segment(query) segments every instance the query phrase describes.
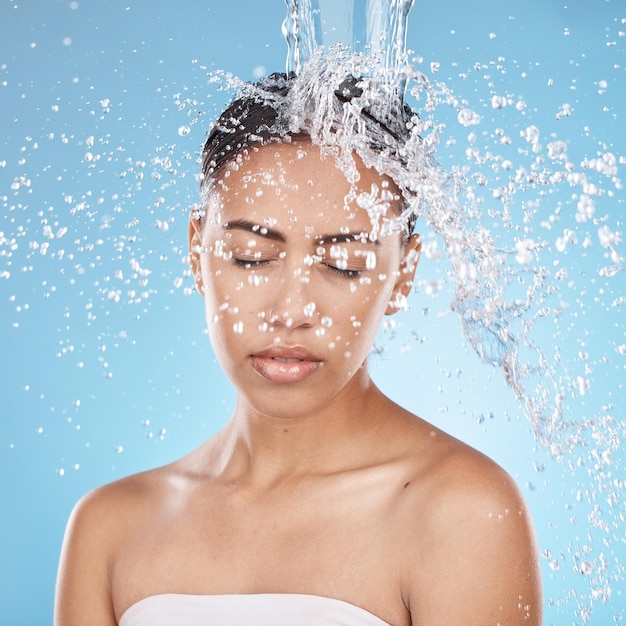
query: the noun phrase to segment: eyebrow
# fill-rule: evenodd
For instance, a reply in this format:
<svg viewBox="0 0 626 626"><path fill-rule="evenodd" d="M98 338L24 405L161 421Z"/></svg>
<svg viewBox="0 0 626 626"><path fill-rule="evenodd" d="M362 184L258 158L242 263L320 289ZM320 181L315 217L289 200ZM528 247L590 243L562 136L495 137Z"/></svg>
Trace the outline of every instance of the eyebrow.
<svg viewBox="0 0 626 626"><path fill-rule="evenodd" d="M226 222L223 226L223 230L241 230L271 240L285 243L286 239L282 233L276 230L267 227L258 223L243 219ZM342 233L326 234L315 237L315 241L319 245L326 243L350 243L354 242L371 244L377 246L382 245L378 239L372 240L362 231L356 232L348 232Z"/></svg>
<svg viewBox="0 0 626 626"><path fill-rule="evenodd" d="M378 246L382 245L379 239L371 240L367 233L362 231L354 232L350 231L345 233L327 234L315 237L316 242L320 245L327 243L364 243Z"/></svg>
<svg viewBox="0 0 626 626"><path fill-rule="evenodd" d="M287 242L285 238L280 232L254 222L246 220L235 220L227 222L223 226L223 230L242 230L258 236L260 236L270 240L278 241L283 243Z"/></svg>

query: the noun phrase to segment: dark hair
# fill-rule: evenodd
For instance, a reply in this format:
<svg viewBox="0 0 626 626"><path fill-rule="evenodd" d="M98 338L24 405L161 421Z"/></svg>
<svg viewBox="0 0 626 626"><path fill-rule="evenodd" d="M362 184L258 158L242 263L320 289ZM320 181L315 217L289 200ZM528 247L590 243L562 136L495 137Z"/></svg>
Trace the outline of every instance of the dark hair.
<svg viewBox="0 0 626 626"><path fill-rule="evenodd" d="M294 83L295 77L280 73L276 73L256 83L247 85L247 89L226 108L210 129L202 154L202 186L215 177L224 166L239 154L255 144L261 146L271 142L286 142L312 139L311 134L302 128L291 129L287 99ZM382 121L365 107L360 110L360 116L366 127L369 147L375 152L389 150L390 142L400 142L404 139L399 135L410 126L409 121L416 114L402 102L389 119ZM349 75L334 91L335 103L340 111L344 105L363 94L359 79ZM405 240L412 234L417 215L412 211L407 218L405 226Z"/></svg>

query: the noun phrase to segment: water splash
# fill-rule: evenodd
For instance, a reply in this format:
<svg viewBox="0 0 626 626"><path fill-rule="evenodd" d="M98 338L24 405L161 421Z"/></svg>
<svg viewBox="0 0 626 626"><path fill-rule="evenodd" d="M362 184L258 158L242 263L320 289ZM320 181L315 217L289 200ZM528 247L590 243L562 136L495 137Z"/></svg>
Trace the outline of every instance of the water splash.
<svg viewBox="0 0 626 626"><path fill-rule="evenodd" d="M304 131L326 152L332 154L350 182L359 178L353 155L357 153L364 163L391 177L403 191L408 206L401 216L381 221L388 207L377 197L356 199L370 214L373 237L392 231L400 231L411 212L427 223L444 245L454 272L455 296L451 306L459 315L465 336L483 360L499 368L520 401L533 426L538 441L558 459L578 445L587 424L563 420L567 399L585 393L585 383L568 371L558 352L550 359L533 337L535 328L554 315L555 284L566 279L562 269L550 270L541 258L552 248L548 242L531 236L532 214L525 217L525 237L514 236L512 214L515 196L563 184L580 189L577 214L592 201L583 192L591 193L589 177L569 161L562 146L549 143L546 156L539 142L540 131L532 125L520 133L521 141L532 145L531 156L543 169L508 166L504 171L505 184L495 190L496 208L485 214L485 199L477 195L477 187L483 186L485 175L466 167L447 172L435 160L443 127L436 122L437 107L456 108L460 116L466 110L444 85L433 85L424 73L405 64L402 69L411 96L420 104L420 114L401 112L403 104L394 88L373 77L350 81L351 99L335 97L346 91L346 77L362 76L371 67L368 56L349 52L338 44L325 51L319 47L290 83L287 96L271 87L272 80L285 85L285 78L273 78L262 87L241 85L244 92L276 108L279 114L275 132L279 135ZM623 272L623 256L617 249L622 236L605 225L597 232L602 245L611 250L616 272ZM469 158L479 165L503 160L496 155L481 155L470 151ZM381 102L387 102L382 125L371 111L380 111ZM490 228L484 223L485 217L498 218L499 225ZM557 164L552 171L544 164L550 159Z"/></svg>
<svg viewBox="0 0 626 626"><path fill-rule="evenodd" d="M614 22L593 15L603 30L595 40L577 25L567 43L584 44L585 54L569 53L579 69L570 89L543 88L539 97L529 95L533 70L524 81L513 78L529 68L492 50L486 60L474 49L461 53L448 68L442 48L440 62L411 58L415 76L408 81L407 99L420 113L424 139L438 144L435 156L443 162L457 152L455 175L442 181L454 188L471 230L481 223L496 255L509 267L501 270L502 297L515 306L503 339L513 334L524 396L547 407L543 440L566 479L548 477L551 461L538 462L534 493L553 514L540 529L543 545L551 546L550 571L576 571L580 581L559 589L550 601L566 610L580 604L578 623L598 620L585 604L606 602L612 585L617 624L624 570L611 546L624 541L623 441L626 431L621 394L626 352L624 328L623 180L626 157L617 147L622 139L612 132L621 113L611 93L621 81L624 21L621 12ZM102 66L116 54L112 76L126 76L124 95L118 94L99 65L98 72L79 63L77 33L70 48L71 65L57 57L54 75L60 82L50 85L29 70L30 81L20 81L21 68L5 59L0 69L4 96L16 95L7 129L16 143L6 145L0 161L3 186L0 238L0 279L8 354L17 354L34 342L28 375L6 384L10 408L12 394L21 404L5 410L10 425L32 421L45 428L38 439L59 434L57 448L47 439L46 450L62 458L49 465L70 478L72 466L84 473L97 462L73 448L67 433L81 433L80 445L92 442L91 455L101 446L109 455L120 442L130 450L134 425L141 423L141 439L156 442L164 419L174 440L187 407L180 409L185 386L170 382L189 370L188 363L173 365L174 355L188 352L176 341L149 363L159 372L158 360L169 363L163 381L145 386L150 399L142 400L137 387L113 394L109 389L134 373L123 367L119 354L135 356L154 341L154 317L180 306L181 294L194 292L184 259L187 210L196 195L195 162L207 118L222 108L226 93L242 85L222 72L211 73L207 96L206 69L194 60L192 75L185 77L180 64L175 77L167 79L167 65L141 71L141 94L134 95L128 62L142 54L127 43L103 44ZM428 265L436 267L436 279L420 279L404 324L413 327L410 340L428 346L429 330L418 326L439 319L448 285L457 281L457 271L449 268L443 238L428 231L426 218L419 220ZM103 444L88 432L101 417L94 405L111 397L130 420ZM74 391L65 398L53 392L55 370L75 389L89 372L98 374L80 408L73 405ZM487 359L498 363L504 343L490 332L480 339L481 321L472 324ZM584 63L597 74L590 79L607 96L584 91ZM11 437L10 451L3 455L11 470L27 465L11 459L21 445ZM383 337L400 339L402 322L390 318ZM505 418L495 406L487 431L489 438ZM38 452L26 438L22 448L29 464ZM608 67L594 67L601 51L613 53ZM609 110L589 123L591 102ZM185 327L199 305L185 302ZM50 356L48 370L38 375L37 364ZM468 415L459 420L451 409L449 423L472 421ZM456 93L438 80L461 84ZM130 111L133 101L145 103L146 109ZM7 364L8 381L20 362ZM137 371L146 367L146 355L138 357ZM456 34L444 42L454 50ZM481 394L470 389L469 404ZM41 41L29 53L46 50ZM226 416L229 406L215 406ZM10 54L20 59L19 45ZM549 111L546 122L538 111Z"/></svg>
<svg viewBox="0 0 626 626"><path fill-rule="evenodd" d="M379 76L385 76L389 83L396 83L398 69L403 66L406 56L406 41L408 18L414 0L285 0L288 12L282 28L288 47L286 71L288 75L301 73L308 60L321 50L327 49L339 43L353 52L367 56L373 66L372 71Z"/></svg>

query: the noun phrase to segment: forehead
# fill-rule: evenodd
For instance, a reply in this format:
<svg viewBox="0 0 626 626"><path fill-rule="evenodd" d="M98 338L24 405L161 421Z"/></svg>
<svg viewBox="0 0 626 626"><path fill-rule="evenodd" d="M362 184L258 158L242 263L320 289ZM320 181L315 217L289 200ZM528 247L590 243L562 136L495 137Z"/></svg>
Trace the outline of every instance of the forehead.
<svg viewBox="0 0 626 626"><path fill-rule="evenodd" d="M380 203L393 192L394 187L387 178L364 166L356 156L354 160L357 180L352 186L332 155L322 156L320 149L308 142L300 141L286 144L270 144L250 150L226 166L213 182L207 205L210 215L219 222L243 218L263 224L276 224L285 227L295 224L327 227L331 225L369 231L372 225L367 211L363 209L365 195L375 203Z"/></svg>

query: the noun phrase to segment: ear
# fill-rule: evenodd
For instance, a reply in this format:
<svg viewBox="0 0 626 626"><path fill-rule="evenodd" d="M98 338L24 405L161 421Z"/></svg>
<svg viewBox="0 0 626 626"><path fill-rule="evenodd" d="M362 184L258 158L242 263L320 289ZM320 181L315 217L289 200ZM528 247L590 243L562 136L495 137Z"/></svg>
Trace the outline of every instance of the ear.
<svg viewBox="0 0 626 626"><path fill-rule="evenodd" d="M389 303L385 311L385 315L391 315L395 313L400 309L406 308L406 300L412 288L414 277L420 257L422 248L421 237L419 234L413 234L404 247L404 256L400 266L400 274L394 286Z"/></svg>
<svg viewBox="0 0 626 626"><path fill-rule="evenodd" d="M204 288L201 267L201 257L200 253L202 242L202 229L203 225L201 219L197 216L196 211L192 211L189 221L189 231L188 235L189 241L189 261L194 279L194 283L197 291L202 295L204 294Z"/></svg>

